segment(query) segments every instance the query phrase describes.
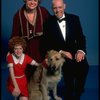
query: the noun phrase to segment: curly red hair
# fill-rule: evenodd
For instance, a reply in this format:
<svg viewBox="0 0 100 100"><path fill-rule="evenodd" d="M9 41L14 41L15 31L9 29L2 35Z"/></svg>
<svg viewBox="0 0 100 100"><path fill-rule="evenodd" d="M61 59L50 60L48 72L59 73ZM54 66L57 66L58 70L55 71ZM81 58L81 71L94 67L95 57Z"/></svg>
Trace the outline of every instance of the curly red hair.
<svg viewBox="0 0 100 100"><path fill-rule="evenodd" d="M14 37L12 37L9 41L8 45L10 53L13 53L14 51L14 46L21 45L24 51L25 51L26 47L26 42L22 37L16 36Z"/></svg>

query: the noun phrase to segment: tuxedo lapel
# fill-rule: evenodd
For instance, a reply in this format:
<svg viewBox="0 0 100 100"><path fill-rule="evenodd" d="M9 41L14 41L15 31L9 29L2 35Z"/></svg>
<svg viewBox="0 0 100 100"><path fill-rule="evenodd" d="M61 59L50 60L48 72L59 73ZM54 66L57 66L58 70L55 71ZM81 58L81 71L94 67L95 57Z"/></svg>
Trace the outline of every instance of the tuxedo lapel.
<svg viewBox="0 0 100 100"><path fill-rule="evenodd" d="M57 22L57 31L59 32L57 32L59 36L60 40L65 41L62 34L59 24Z"/></svg>
<svg viewBox="0 0 100 100"><path fill-rule="evenodd" d="M51 26L56 28L54 29L56 38L59 38L60 41L64 42L64 39L59 25L57 21L57 19L54 15L54 19L53 24L55 26Z"/></svg>

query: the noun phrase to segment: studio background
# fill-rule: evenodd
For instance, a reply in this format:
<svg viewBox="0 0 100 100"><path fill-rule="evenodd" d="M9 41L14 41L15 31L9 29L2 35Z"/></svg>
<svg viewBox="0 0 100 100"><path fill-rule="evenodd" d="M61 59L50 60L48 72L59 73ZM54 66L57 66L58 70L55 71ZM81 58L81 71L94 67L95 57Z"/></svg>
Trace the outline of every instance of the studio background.
<svg viewBox="0 0 100 100"><path fill-rule="evenodd" d="M99 93L98 94L99 80L99 0L65 0L65 1L67 4L66 12L78 15L80 17L81 25L83 29L84 34L86 37L86 41L87 55L87 59L90 66L90 68L88 76L86 82L86 87L85 85L86 91L81 99L84 100L100 100L98 99ZM13 17L15 13L16 13L18 9L22 7L23 3L23 0L1 0L1 51L1 66L2 70L1 75L2 73L1 81L2 79L1 87L2 95L1 100L11 100L11 96L7 91L6 86L6 82L8 75L8 70L6 61L6 57L8 50L8 41L11 35L12 27ZM53 0L41 0L41 5L47 8L50 13L53 14L51 7L51 1Z"/></svg>
<svg viewBox="0 0 100 100"><path fill-rule="evenodd" d="M98 21L99 23L98 16L98 10L99 6L98 8L99 1L97 0L65 0L65 1L67 4L66 12L71 13L78 15L79 15L80 19L84 34L86 37L87 45L86 43L87 51L87 58L90 66L91 65L98 65L99 63L99 59L98 61L99 55L99 47L98 49L99 44L98 44L99 42L98 29L99 31L98 26ZM2 44L2 62L5 62L5 59L8 48L8 41L11 35L12 27L12 25L13 17L16 12L23 4L23 0L2 0L1 15L1 20L2 18L1 22L2 26L1 30ZM41 5L47 8L52 15L53 13L51 7L51 1L53 0L41 0ZM4 66L6 65L2 66L2 67L6 67Z"/></svg>

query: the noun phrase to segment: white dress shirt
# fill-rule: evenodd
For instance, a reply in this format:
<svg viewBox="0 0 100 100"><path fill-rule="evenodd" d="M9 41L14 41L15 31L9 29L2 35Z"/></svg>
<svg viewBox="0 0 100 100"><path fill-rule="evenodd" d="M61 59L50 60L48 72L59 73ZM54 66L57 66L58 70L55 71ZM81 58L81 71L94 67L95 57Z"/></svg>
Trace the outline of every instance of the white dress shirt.
<svg viewBox="0 0 100 100"><path fill-rule="evenodd" d="M64 40L66 40L66 23L64 19L62 22L57 21L61 30ZM62 18L59 19L65 18L64 17L66 16L63 14Z"/></svg>

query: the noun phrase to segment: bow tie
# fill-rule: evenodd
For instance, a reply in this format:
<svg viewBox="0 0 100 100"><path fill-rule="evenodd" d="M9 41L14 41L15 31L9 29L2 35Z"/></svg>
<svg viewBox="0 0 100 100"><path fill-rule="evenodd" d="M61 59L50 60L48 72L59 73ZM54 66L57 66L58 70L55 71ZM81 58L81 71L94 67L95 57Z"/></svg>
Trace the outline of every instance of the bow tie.
<svg viewBox="0 0 100 100"><path fill-rule="evenodd" d="M64 18L60 19L58 19L59 23L66 20L65 16Z"/></svg>

